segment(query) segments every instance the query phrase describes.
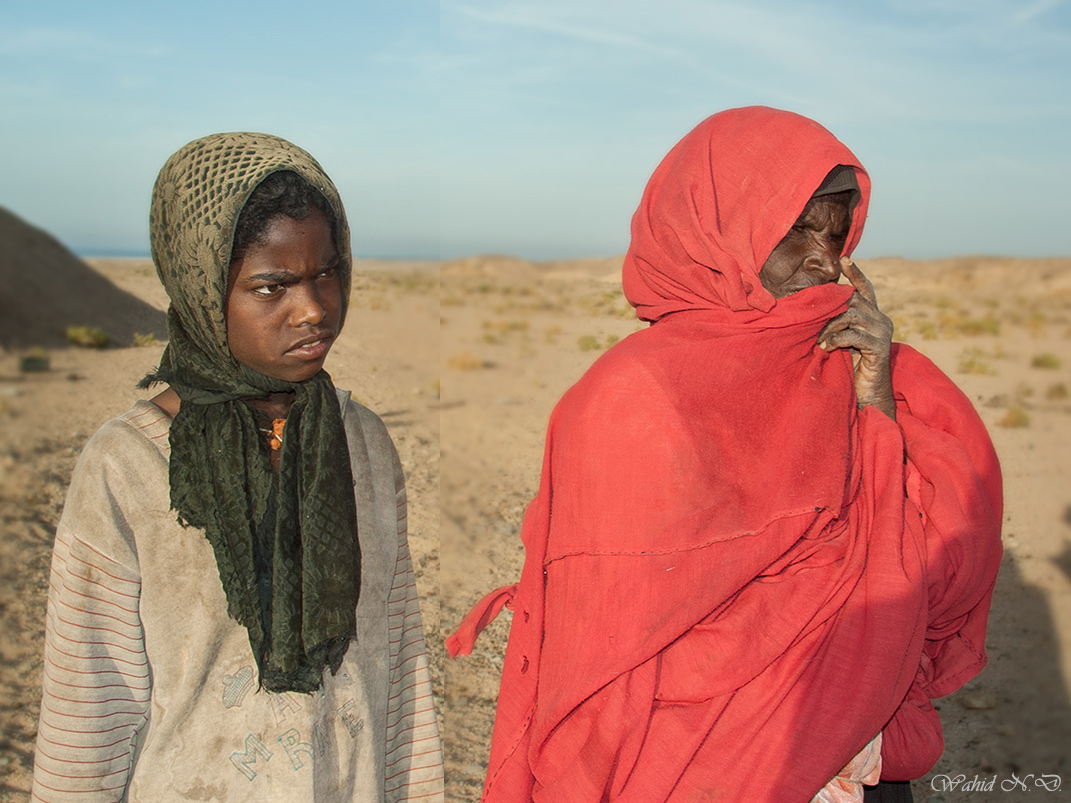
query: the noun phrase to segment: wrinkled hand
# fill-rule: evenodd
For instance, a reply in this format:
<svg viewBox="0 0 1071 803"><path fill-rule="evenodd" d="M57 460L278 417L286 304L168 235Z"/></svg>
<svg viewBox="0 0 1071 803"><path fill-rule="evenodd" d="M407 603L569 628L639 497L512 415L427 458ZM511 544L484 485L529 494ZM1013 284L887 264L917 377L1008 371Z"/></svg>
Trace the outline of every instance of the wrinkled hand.
<svg viewBox="0 0 1071 803"><path fill-rule="evenodd" d="M893 328L892 321L878 309L873 285L849 258L841 257L842 273L856 289L849 301L847 310L827 323L818 336L818 346L827 351L843 348L851 349L853 354L855 387L858 407L875 406L895 421L895 402L893 394L890 359Z"/></svg>

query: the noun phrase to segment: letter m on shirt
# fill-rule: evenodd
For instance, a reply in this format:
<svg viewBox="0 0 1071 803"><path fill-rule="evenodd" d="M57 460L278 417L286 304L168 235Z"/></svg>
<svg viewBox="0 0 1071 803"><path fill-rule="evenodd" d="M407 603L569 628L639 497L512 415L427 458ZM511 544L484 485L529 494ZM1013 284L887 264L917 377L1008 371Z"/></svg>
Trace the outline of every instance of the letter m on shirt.
<svg viewBox="0 0 1071 803"><path fill-rule="evenodd" d="M250 781L256 777L257 773L252 767L256 762L258 758L262 758L266 763L274 754L254 735L250 734L246 738L244 752L235 752L230 757L230 763Z"/></svg>

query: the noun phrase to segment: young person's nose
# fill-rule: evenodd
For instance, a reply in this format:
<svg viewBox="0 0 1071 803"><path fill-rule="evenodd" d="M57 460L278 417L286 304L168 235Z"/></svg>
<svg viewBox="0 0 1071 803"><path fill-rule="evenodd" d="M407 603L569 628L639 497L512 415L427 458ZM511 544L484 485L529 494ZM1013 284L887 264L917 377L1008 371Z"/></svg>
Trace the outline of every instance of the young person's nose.
<svg viewBox="0 0 1071 803"><path fill-rule="evenodd" d="M295 325L315 325L321 322L326 316L326 308L320 292L314 282L302 288L296 295L294 312L292 317Z"/></svg>

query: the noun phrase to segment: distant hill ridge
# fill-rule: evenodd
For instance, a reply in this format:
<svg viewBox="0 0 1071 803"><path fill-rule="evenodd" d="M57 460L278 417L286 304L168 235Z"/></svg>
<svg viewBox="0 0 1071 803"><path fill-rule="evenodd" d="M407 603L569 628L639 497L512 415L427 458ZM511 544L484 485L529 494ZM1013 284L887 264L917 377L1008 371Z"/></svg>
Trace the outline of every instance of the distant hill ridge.
<svg viewBox="0 0 1071 803"><path fill-rule="evenodd" d="M159 339L166 339L166 320L163 313L117 287L97 273L49 234L32 226L4 208L0 208L0 348L53 347L68 345L65 334L68 325L96 327L106 331L114 345L132 345L134 333L153 334Z"/></svg>

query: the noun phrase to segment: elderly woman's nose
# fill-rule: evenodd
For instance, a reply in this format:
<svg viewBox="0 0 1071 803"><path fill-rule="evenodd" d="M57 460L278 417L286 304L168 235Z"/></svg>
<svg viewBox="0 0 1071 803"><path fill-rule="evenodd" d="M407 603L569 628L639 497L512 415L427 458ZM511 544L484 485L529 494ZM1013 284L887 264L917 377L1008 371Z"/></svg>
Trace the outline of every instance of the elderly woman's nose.
<svg viewBox="0 0 1071 803"><path fill-rule="evenodd" d="M805 265L809 270L819 274L829 281L835 281L839 278L841 271L839 258L841 250L832 242L823 240L814 244L805 261Z"/></svg>

